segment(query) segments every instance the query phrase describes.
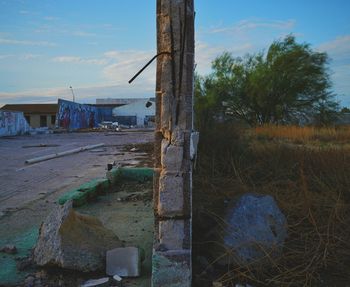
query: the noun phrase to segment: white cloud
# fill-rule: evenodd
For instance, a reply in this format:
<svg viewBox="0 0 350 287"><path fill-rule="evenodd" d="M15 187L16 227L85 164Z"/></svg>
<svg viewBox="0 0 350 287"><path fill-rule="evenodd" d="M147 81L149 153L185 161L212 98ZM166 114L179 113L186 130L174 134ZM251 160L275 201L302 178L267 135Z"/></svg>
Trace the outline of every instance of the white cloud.
<svg viewBox="0 0 350 287"><path fill-rule="evenodd" d="M0 55L0 60L6 59L15 56L12 54L2 54L4 55Z"/></svg>
<svg viewBox="0 0 350 287"><path fill-rule="evenodd" d="M138 84L136 85L121 86L117 85L101 85L81 87L74 87L75 99L80 103L95 103L96 98L142 98L140 97L148 98L154 96L154 86L147 89L143 86ZM58 88L46 89L7 93L5 92L0 92L0 107L6 104L25 103L56 103L58 98L72 100L72 95L69 87L60 87Z"/></svg>
<svg viewBox="0 0 350 287"><path fill-rule="evenodd" d="M72 56L58 56L60 57L56 57L52 59L54 62L67 63L75 63L80 62L81 58L80 57Z"/></svg>
<svg viewBox="0 0 350 287"><path fill-rule="evenodd" d="M83 58L76 56L60 56L52 59L52 61L60 63L75 63L86 64L99 65L103 65L107 64L107 60L103 58L97 59L92 59L94 58L88 59Z"/></svg>
<svg viewBox="0 0 350 287"><path fill-rule="evenodd" d="M61 19L59 17L49 16L45 16L43 19L47 21L55 21Z"/></svg>
<svg viewBox="0 0 350 287"><path fill-rule="evenodd" d="M42 55L37 54L33 54L27 53L29 54L25 54L21 56L22 59L27 60L34 59L39 57Z"/></svg>
<svg viewBox="0 0 350 287"><path fill-rule="evenodd" d="M211 33L238 33L245 32L249 30L254 30L262 28L265 29L288 30L290 30L295 27L295 20L289 19L291 20L273 20L251 19L247 19L239 22L231 26L225 27L221 27L213 28L208 31Z"/></svg>
<svg viewBox="0 0 350 287"><path fill-rule="evenodd" d="M130 78L136 74L154 55L154 52L146 51L126 50L128 51L109 51L103 54L104 56L112 61L112 63L104 68L103 73L106 79L113 83L120 84L126 84ZM138 78L135 82L142 83L146 86L149 85L154 85L155 79L155 68L154 63L146 69Z"/></svg>
<svg viewBox="0 0 350 287"><path fill-rule="evenodd" d="M318 47L318 51L327 52L331 59L331 64L332 78L334 85L335 92L339 95L341 100L344 105L350 106L350 49L350 35L344 35L336 38L328 42L322 44Z"/></svg>
<svg viewBox="0 0 350 287"><path fill-rule="evenodd" d="M15 45L34 46L56 46L56 44L54 43L49 42L45 41L38 41L22 40L10 39L4 38L0 38L0 45Z"/></svg>
<svg viewBox="0 0 350 287"><path fill-rule="evenodd" d="M326 43L321 44L318 48L318 50L327 52L334 60L350 60L350 35L343 35L345 36L340 36L333 40Z"/></svg>

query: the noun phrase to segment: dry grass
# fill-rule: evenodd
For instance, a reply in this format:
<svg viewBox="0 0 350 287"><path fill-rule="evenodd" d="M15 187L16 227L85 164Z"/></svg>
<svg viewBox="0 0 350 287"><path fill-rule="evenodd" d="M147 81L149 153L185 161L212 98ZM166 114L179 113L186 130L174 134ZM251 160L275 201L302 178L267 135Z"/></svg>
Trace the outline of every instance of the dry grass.
<svg viewBox="0 0 350 287"><path fill-rule="evenodd" d="M350 140L350 127L345 126L339 127L325 127L321 128L310 126L301 127L299 126L286 126L267 125L263 126L259 126L252 130L252 134L258 137L264 137L268 139L278 139L295 141L304 143L308 141L325 141L330 142L344 142Z"/></svg>
<svg viewBox="0 0 350 287"><path fill-rule="evenodd" d="M298 140L303 141L328 139L332 136L341 141L350 136L349 129L326 129L287 127L265 127L255 130L239 130L225 126L220 126L210 132L202 134L194 183L194 259L198 255L205 255L211 264L207 268L198 268L197 277L208 275L207 269L215 268L210 279L218 280L228 287L238 282L248 282L254 286L344 286L342 282L350 279L350 192L350 150L341 148L333 149L321 149L297 148L280 140ZM233 265L223 271L213 263L221 255L213 252L220 244L217 235L210 231L218 230L217 226L222 226L224 201L247 191L273 195L288 221L288 237L281 259L272 260L267 254L268 268L259 268L255 266L241 267ZM269 136L276 135L280 141L264 141L250 135L263 132ZM330 285L325 282L329 279L333 281ZM333 279L339 280L339 285Z"/></svg>

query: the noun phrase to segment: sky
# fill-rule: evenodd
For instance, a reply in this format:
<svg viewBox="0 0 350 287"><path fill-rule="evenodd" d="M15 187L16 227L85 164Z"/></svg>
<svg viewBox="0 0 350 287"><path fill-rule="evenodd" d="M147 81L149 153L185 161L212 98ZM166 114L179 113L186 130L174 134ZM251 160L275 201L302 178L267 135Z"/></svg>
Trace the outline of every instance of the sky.
<svg viewBox="0 0 350 287"><path fill-rule="evenodd" d="M58 98L72 100L72 88L77 102L86 103L94 103L97 98L153 97L155 88L155 62L130 85L128 81L146 62L156 54L156 0L0 0L0 106L11 103L47 103L56 102ZM310 43L313 49L322 52L327 52L331 59L329 67L334 90L341 105L350 107L350 0L288 0L195 0L196 50L196 70L200 75L210 74L212 60L225 51L231 52L233 56L242 56L247 53L254 53L266 50L272 42L292 33L296 36L297 41Z"/></svg>

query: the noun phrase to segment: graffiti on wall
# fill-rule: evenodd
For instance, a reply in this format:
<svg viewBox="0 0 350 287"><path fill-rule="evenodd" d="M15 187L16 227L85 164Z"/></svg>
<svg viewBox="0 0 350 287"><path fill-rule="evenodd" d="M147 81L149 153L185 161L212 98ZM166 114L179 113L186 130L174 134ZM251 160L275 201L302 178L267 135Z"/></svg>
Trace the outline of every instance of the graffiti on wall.
<svg viewBox="0 0 350 287"><path fill-rule="evenodd" d="M30 131L30 127L25 118L22 112L6 111L0 111L0 136L7 136L20 135L28 133Z"/></svg>
<svg viewBox="0 0 350 287"><path fill-rule="evenodd" d="M57 120L59 127L65 128L71 130L75 129L90 128L97 127L99 121L99 117L97 108L93 106L82 104L75 103L70 101L59 99L58 102L58 109Z"/></svg>

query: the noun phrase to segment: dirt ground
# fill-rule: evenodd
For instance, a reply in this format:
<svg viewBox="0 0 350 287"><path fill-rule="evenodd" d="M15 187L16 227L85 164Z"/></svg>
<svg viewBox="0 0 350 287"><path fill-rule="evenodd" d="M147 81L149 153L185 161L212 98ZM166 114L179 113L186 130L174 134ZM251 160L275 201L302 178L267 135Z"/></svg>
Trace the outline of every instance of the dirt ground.
<svg viewBox="0 0 350 287"><path fill-rule="evenodd" d="M0 278L5 273L10 274L22 258L27 256L32 246L29 242L35 241L41 223L56 204L58 197L67 191L93 179L105 176L107 164L113 162L121 166L151 166L149 150L145 151L139 149L136 153L129 150L135 145L153 142L153 132L137 131L116 133L70 133L0 138L0 245L11 243L17 244L20 253L12 256L0 255L0 266L1 264ZM119 192L100 197L97 201L80 208L79 211L97 216L106 226L114 231L128 245L136 245L145 249L146 259L143 265L143 275L139 280L130 281L128 286L149 286L150 268L150 260L153 236L152 188L150 183L145 187L139 188L135 182L131 185L121 186ZM105 143L104 147L30 165L25 164L25 160L39 156L55 153L97 143ZM25 273L21 272L16 278L7 278L5 283L0 281L0 286L17 283L19 279L24 279ZM129 200L130 193L137 195L135 200ZM86 278L76 275L72 280L81 280ZM12 264L6 264L10 258ZM71 273L66 276L71 278ZM141 191L141 195L136 194ZM33 272L38 270L28 270Z"/></svg>

